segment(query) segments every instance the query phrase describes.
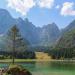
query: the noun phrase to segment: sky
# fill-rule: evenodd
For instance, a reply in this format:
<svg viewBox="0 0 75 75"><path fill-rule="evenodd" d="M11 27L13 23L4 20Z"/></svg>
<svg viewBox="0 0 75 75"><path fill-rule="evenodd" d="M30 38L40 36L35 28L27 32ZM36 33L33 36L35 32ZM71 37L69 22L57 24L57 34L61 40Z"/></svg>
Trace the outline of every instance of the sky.
<svg viewBox="0 0 75 75"><path fill-rule="evenodd" d="M20 18L18 17L24 18L22 19L28 18L30 22L31 21L35 26L39 27L38 26L42 27L44 25L50 24L54 22L55 22L60 29L66 27L69 23L75 19L75 0L0 0L0 8L2 8L8 10L13 17L16 18Z"/></svg>

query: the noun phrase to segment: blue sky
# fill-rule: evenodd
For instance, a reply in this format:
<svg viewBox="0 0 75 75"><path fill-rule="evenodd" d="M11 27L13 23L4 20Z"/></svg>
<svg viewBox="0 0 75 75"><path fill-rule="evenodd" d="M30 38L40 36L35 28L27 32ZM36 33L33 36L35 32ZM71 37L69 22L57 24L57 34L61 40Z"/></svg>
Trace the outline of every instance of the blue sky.
<svg viewBox="0 0 75 75"><path fill-rule="evenodd" d="M34 25L42 27L44 25L51 24L49 23L55 22L57 24L59 28L63 28L67 26L71 21L75 19L75 0L0 0L0 8L2 8L6 9L10 12L12 16L16 18L20 17L24 19L24 18L28 18Z"/></svg>

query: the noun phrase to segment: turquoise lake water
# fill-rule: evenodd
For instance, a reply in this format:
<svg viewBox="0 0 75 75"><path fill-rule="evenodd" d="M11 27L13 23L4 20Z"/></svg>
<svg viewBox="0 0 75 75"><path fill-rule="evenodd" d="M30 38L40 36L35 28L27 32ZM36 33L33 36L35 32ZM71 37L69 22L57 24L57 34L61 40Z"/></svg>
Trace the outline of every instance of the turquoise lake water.
<svg viewBox="0 0 75 75"><path fill-rule="evenodd" d="M56 62L44 61L46 62L41 61L39 62L32 62L18 63L19 64L23 66L23 67L29 70L32 74L33 75L75 75L75 62L71 62L67 61L66 62L62 61L63 62L58 62L54 61ZM0 63L0 67L2 68L3 67L8 67L9 64L4 63Z"/></svg>

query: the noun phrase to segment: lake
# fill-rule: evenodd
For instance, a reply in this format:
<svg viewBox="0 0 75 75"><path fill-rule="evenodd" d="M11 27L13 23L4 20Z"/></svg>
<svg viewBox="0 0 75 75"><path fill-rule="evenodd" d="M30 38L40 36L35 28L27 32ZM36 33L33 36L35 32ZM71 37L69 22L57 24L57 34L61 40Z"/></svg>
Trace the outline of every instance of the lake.
<svg viewBox="0 0 75 75"><path fill-rule="evenodd" d="M35 61L31 62L19 63L17 63L23 66L27 69L34 75L75 75L75 62L70 61L72 62L68 61L41 61L37 62L39 61L36 62ZM0 67L2 68L3 67L8 67L9 64L4 63L0 63Z"/></svg>

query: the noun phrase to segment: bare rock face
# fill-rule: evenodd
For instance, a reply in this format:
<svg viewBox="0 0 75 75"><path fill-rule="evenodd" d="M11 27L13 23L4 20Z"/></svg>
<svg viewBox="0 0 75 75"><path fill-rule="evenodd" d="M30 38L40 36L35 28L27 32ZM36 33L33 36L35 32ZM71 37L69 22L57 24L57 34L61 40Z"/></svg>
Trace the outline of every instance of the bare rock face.
<svg viewBox="0 0 75 75"><path fill-rule="evenodd" d="M4 75L32 75L29 71L21 66L17 65L11 65L13 66L9 67L10 68L6 71Z"/></svg>

